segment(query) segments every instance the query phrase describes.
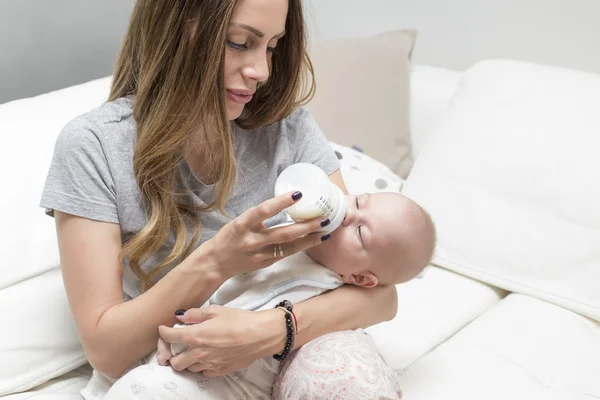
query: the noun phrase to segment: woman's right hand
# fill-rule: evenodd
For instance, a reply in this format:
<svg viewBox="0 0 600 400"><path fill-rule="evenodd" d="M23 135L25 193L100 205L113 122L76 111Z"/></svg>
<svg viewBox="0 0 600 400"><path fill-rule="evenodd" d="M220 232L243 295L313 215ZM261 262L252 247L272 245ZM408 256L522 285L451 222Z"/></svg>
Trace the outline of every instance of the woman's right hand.
<svg viewBox="0 0 600 400"><path fill-rule="evenodd" d="M242 273L250 272L264 268L283 258L315 246L328 239L330 235L311 234L328 225L330 220L320 218L269 229L264 225L264 221L291 206L301 198L301 192L294 193L290 192L270 199L255 207L249 209L220 229L214 237L204 243L196 250L204 260L210 260L222 276L229 277Z"/></svg>
<svg viewBox="0 0 600 400"><path fill-rule="evenodd" d="M159 334L166 344L178 344L187 346L187 349L169 359L170 365L177 371L203 372L205 376L222 376L247 367L257 360L270 356L279 352L284 348L286 339L286 327L282 311L275 309L264 310L255 312L241 309L213 305L205 307L187 310L184 314L176 317L185 325L178 328L159 326Z"/></svg>

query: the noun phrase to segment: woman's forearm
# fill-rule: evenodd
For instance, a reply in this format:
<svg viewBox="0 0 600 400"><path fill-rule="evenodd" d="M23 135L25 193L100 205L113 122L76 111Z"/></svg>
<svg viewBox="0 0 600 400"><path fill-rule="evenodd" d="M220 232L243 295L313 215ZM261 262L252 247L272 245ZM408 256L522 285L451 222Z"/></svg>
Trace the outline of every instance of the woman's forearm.
<svg viewBox="0 0 600 400"><path fill-rule="evenodd" d="M96 330L95 339L85 350L94 367L109 377L118 378L145 356L155 349L159 337L157 329L159 325L173 325L178 322L174 314L174 310L200 307L216 290L225 280L208 267L203 271L200 260L195 259L193 254L164 277L151 289L132 300L115 305L106 311L99 320Z"/></svg>
<svg viewBox="0 0 600 400"><path fill-rule="evenodd" d="M368 289L349 285L345 285L337 289L294 305L294 310L298 320L298 332L294 348L298 348L306 343L318 337L331 332L364 328L393 319L397 311L397 294L395 286L380 286Z"/></svg>

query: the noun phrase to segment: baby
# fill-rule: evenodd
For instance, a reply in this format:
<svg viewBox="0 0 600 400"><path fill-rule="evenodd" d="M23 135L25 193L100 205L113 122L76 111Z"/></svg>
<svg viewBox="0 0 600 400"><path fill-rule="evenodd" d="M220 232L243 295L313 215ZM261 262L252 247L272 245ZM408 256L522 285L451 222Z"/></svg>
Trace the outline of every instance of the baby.
<svg viewBox="0 0 600 400"><path fill-rule="evenodd" d="M367 287L373 287L379 284L397 284L405 282L418 275L429 262L433 252L435 243L435 230L430 217L417 203L402 194L392 193L384 193L370 194L366 193L358 196L347 196L347 207L346 216L340 227L333 232L331 239L306 251L312 259L340 275L344 283Z"/></svg>
<svg viewBox="0 0 600 400"><path fill-rule="evenodd" d="M350 284L370 288L380 285L389 285L403 283L417 276L429 262L435 246L435 230L431 218L418 204L403 195L395 193L348 195L345 221L332 233L331 239L308 250L283 259L264 269L234 277L225 282L210 299L209 303L256 311L272 307L283 299L298 302L346 284ZM172 355L185 349L178 345L171 346L159 339L158 348L158 363L165 364Z"/></svg>

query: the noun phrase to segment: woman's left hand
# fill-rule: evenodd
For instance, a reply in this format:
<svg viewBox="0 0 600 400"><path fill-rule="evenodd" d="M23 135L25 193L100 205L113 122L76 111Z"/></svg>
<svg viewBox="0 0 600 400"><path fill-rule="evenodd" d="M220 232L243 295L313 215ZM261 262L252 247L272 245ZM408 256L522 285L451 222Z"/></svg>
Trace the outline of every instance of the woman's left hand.
<svg viewBox="0 0 600 400"><path fill-rule="evenodd" d="M286 337L284 319L281 311L277 309L254 312L234 308L213 306L187 310L184 315L178 317L181 322L190 325L182 328L171 328L163 325L159 326L159 334L166 342L187 344L189 348L169 360L172 367L178 371L203 372L205 376L222 376L247 367L256 360L279 352L284 346Z"/></svg>

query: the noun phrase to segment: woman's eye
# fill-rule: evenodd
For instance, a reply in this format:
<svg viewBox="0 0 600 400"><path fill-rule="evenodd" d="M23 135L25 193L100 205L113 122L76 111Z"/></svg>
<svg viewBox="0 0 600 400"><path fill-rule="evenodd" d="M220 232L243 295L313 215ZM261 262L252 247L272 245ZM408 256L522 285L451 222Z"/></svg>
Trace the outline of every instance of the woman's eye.
<svg viewBox="0 0 600 400"><path fill-rule="evenodd" d="M246 43L242 44L234 42L230 40L227 40L227 45L232 48L238 50L248 50L249 48L248 44ZM267 52L270 53L275 53L276 51L276 47L267 47Z"/></svg>
<svg viewBox="0 0 600 400"><path fill-rule="evenodd" d="M247 50L248 48L247 44L239 44L234 42L230 40L227 40L227 44L232 48L239 50Z"/></svg>
<svg viewBox="0 0 600 400"><path fill-rule="evenodd" d="M361 209L359 207L358 196L356 196L355 199L355 204L357 209Z"/></svg>

